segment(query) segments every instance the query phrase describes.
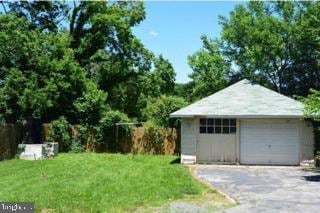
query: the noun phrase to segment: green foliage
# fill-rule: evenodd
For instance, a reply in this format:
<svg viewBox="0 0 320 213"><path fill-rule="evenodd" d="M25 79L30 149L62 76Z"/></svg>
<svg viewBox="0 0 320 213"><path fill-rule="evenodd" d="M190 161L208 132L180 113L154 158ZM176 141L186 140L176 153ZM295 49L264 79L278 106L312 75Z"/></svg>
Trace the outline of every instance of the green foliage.
<svg viewBox="0 0 320 213"><path fill-rule="evenodd" d="M66 151L70 150L72 143L71 131L71 127L69 123L66 119L65 117L60 117L59 119L52 121L51 129L48 136L48 141L51 142L58 142L60 147L59 146L60 150L64 150Z"/></svg>
<svg viewBox="0 0 320 213"><path fill-rule="evenodd" d="M218 41L213 40L206 37L207 36L202 36L203 47L198 51L188 57L188 61L191 68L193 72L188 76L193 80L192 87L192 91L191 95L193 100L200 99L209 95L217 91L222 89L226 86L228 82L226 78L227 74L230 69L230 64L226 60L220 51Z"/></svg>
<svg viewBox="0 0 320 213"><path fill-rule="evenodd" d="M127 115L119 111L115 110L110 110L106 112L103 117L100 121L100 124L103 124L109 126L115 125L117 123L126 123L130 122L130 120Z"/></svg>
<svg viewBox="0 0 320 213"><path fill-rule="evenodd" d="M145 130L144 135L144 140L148 141L149 142L145 144L144 150L147 150L151 152L153 151L154 154L162 154L164 151L164 141L165 137L163 133L163 128L160 127L149 121L150 122L145 123L144 126Z"/></svg>
<svg viewBox="0 0 320 213"><path fill-rule="evenodd" d="M152 82L152 86L149 90L155 90L151 88L153 87L154 88L155 86L159 88L158 95L154 95L154 96L158 96L161 94L165 95L166 94L171 94L174 90L175 82L175 78L176 74L171 63L166 59L165 60L161 54L160 56L154 59L154 65L155 69L152 73L151 79L153 80Z"/></svg>
<svg viewBox="0 0 320 213"><path fill-rule="evenodd" d="M144 8L142 2L81 2L73 8L70 24L71 47L73 48L76 58L80 64L87 67L88 72L98 85L102 89L108 93L108 104L113 108L121 111L127 114L131 117L137 117L139 111L136 106L137 98L143 89L138 79L149 71L151 67L151 59L152 55L133 34L131 28L141 22L145 16Z"/></svg>
<svg viewBox="0 0 320 213"><path fill-rule="evenodd" d="M254 1L246 4L237 6L231 13L229 17L220 17L220 23L222 27L221 39L223 44L222 49L223 53L233 63L235 68L230 75L233 81L245 78L255 81L268 87L276 90L283 94L290 95L306 95L310 88L320 89L316 79L320 79L319 68L319 53L320 47L319 38L320 2L310 2L306 3L289 1L283 2L260 2Z"/></svg>
<svg viewBox="0 0 320 213"><path fill-rule="evenodd" d="M78 121L77 123L88 125L94 125L98 123L103 114L106 110L106 96L105 92L102 91L97 88L97 85L90 81L85 84L86 87L82 96L75 100L74 104L76 111Z"/></svg>
<svg viewBox="0 0 320 213"><path fill-rule="evenodd" d="M176 83L175 85L175 89L174 94L179 97L184 97L187 102L192 102L193 100L191 95L194 87L195 82L193 81L191 81L187 83Z"/></svg>
<svg viewBox="0 0 320 213"><path fill-rule="evenodd" d="M131 27L132 27L140 23L145 17L144 7L142 2L110 2L106 1L86 2L82 1L75 5L71 13L70 27L71 45L75 52L75 55L80 64L84 65L88 64L90 57L94 55L97 51L102 49L109 50L106 54L113 53L111 57L116 56L120 57L120 62L125 62L122 60L126 58L129 60L136 54L140 54L134 50L138 42L132 32ZM135 58L139 61L139 57Z"/></svg>
<svg viewBox="0 0 320 213"><path fill-rule="evenodd" d="M93 139L94 132L95 134L96 129L87 126L81 125L79 125L71 126L64 116L59 118L59 119L52 121L51 127L49 132L48 139L49 142L58 142L59 144L59 148L61 151L68 152L72 152L77 153L85 151L85 147L86 143L91 145L96 143L96 141L94 137Z"/></svg>
<svg viewBox="0 0 320 213"><path fill-rule="evenodd" d="M305 107L304 110L305 117L306 117L313 120L314 134L315 138L314 139L314 146L315 162L319 156L320 148L320 91L315 90L311 89L310 94L306 97L300 97L300 100L304 103ZM320 161L318 158L319 163L320 163Z"/></svg>
<svg viewBox="0 0 320 213"><path fill-rule="evenodd" d="M221 37L219 39L210 39L205 36L201 37L203 43L203 47L188 58L192 71L190 78L193 80L184 87L180 87L180 93L184 93L183 97L189 95L191 86L192 101L209 95L225 87L229 84L246 78L286 95L291 96L295 95L306 96L311 88L319 90L320 68L319 58L320 54L319 26L320 22L320 3L315 1L311 2L295 2L291 1L279 2L266 2L252 1L245 4L238 5L230 13L228 17L220 17L220 24L222 27Z"/></svg>
<svg viewBox="0 0 320 213"><path fill-rule="evenodd" d="M67 15L68 9L66 3L61 1L7 1L8 5L11 11L15 13L19 17L23 17L27 19L31 23L30 28L38 28L43 31L45 30L52 31L56 31L58 28L62 19Z"/></svg>
<svg viewBox="0 0 320 213"><path fill-rule="evenodd" d="M16 17L12 15L2 15L0 18L0 44L1 82L0 93L6 95L0 96L1 114L12 117L16 120L20 120L24 117L39 117L44 121L50 121L56 119L60 116L66 116L68 120L72 121L71 117L75 117L73 102L82 94L85 87L85 83L88 79L85 76L85 71L74 61L72 51L68 46L69 41L66 34L41 33L39 30L28 30L29 25L24 19Z"/></svg>
<svg viewBox="0 0 320 213"><path fill-rule="evenodd" d="M179 127L179 123L177 119L171 118L169 116L171 113L187 105L187 103L184 99L180 97L170 96L161 96L158 98L149 98L147 102L146 108L142 110L142 114L146 117L149 122L154 124L155 126L162 127Z"/></svg>
<svg viewBox="0 0 320 213"><path fill-rule="evenodd" d="M140 40L133 35L132 28L141 22L145 17L143 2L76 2L69 4L59 1L43 2L30 1L26 2L3 2L2 5L5 9L4 14L0 14L0 108L0 114L1 120L10 119L16 121L21 120L25 117L36 117L48 123L63 116L72 124L80 124L86 127L96 128L98 133L105 125L110 126L119 120L127 121L128 117L142 119L141 108L145 108L147 96L158 97L163 94L172 94L174 90L175 73L171 63L162 56L154 57L152 53L144 47ZM109 108L120 110L114 114L108 113Z"/></svg>
<svg viewBox="0 0 320 213"><path fill-rule="evenodd" d="M114 141L115 137L114 133L115 133L116 124L119 123L128 123L133 121L127 117L129 116L119 111L115 110L110 110L105 113L104 114L102 118L99 122L99 125L96 127L97 131L96 139L97 143L110 143ZM131 132L131 126L129 125L122 125L118 127L120 128L124 128L129 135Z"/></svg>
<svg viewBox="0 0 320 213"><path fill-rule="evenodd" d="M85 151L85 147L84 145L91 136L90 132L87 127L81 125L77 125L74 127L76 132L74 138L73 137L72 143L70 147L70 152L77 153L79 153Z"/></svg>
<svg viewBox="0 0 320 213"><path fill-rule="evenodd" d="M320 121L320 91L317 91L312 89L311 88L310 93L306 98L302 98L303 103L304 101L305 107L305 115L310 118Z"/></svg>

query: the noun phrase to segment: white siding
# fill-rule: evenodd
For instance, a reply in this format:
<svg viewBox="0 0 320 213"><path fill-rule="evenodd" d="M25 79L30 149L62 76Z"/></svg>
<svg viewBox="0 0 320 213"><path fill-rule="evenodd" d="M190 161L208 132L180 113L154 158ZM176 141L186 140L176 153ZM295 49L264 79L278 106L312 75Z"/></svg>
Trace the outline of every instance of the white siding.
<svg viewBox="0 0 320 213"><path fill-rule="evenodd" d="M312 124L307 121L296 119L237 119L237 134L225 135L203 134L199 134L199 117L193 118L181 118L181 162L184 163L209 162L233 162L237 161L243 163L243 155L250 155L247 150L242 150L243 146L242 141L249 137L254 136L246 135L248 133L242 129L243 127L250 126L257 129L256 133L267 134L270 136L266 137L257 136L249 146L251 150L261 157L261 154L263 146L261 143L269 138L273 142L272 147L275 148L274 155L282 158L291 157L280 152L289 152L294 156L289 164L297 164L304 160L309 160L313 158L313 149L314 137ZM286 143L282 144L276 144L276 137L292 141L293 144L289 144L289 146L285 146ZM263 159L264 163L260 161L255 162L258 164L272 164L268 159ZM273 164L284 164L280 158L280 161ZM249 120L252 124L247 124Z"/></svg>
<svg viewBox="0 0 320 213"><path fill-rule="evenodd" d="M314 129L311 122L309 121L302 120L300 123L301 125L300 133L301 147L301 161L307 160L311 160L313 159L314 143Z"/></svg>
<svg viewBox="0 0 320 213"><path fill-rule="evenodd" d="M194 118L182 118L181 121L181 162L184 163L195 163L196 161L196 133L195 128L196 130L196 123Z"/></svg>

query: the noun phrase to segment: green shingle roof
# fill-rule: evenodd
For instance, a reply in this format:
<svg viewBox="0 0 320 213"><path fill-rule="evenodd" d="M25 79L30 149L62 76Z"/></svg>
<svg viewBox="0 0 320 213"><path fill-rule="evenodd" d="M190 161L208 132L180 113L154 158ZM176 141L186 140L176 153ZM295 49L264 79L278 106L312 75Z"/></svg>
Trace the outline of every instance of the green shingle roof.
<svg viewBox="0 0 320 213"><path fill-rule="evenodd" d="M213 94L194 103L171 114L170 117L187 117L198 116L219 117L264 118L270 117L271 118L303 118L303 109L304 107L302 103L293 99L280 94L257 84L252 83L245 79Z"/></svg>

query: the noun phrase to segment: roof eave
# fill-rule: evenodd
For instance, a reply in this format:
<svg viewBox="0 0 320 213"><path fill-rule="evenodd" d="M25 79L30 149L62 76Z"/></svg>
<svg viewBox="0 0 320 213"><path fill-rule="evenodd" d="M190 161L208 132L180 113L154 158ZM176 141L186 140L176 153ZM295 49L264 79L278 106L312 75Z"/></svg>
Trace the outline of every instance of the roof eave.
<svg viewBox="0 0 320 213"><path fill-rule="evenodd" d="M189 118L196 117L221 118L240 118L244 119L249 118L285 118L294 118L299 119L304 118L304 115L207 115L195 114L193 115L170 115L170 118Z"/></svg>
<svg viewBox="0 0 320 213"><path fill-rule="evenodd" d="M169 117L172 118L192 118L195 116L191 115L173 115L175 114L172 115L171 113Z"/></svg>

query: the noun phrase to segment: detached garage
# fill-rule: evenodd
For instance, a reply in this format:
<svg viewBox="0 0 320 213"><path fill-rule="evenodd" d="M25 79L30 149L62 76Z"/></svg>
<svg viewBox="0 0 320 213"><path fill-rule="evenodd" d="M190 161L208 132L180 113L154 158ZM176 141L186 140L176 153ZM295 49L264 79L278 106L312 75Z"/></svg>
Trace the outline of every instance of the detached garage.
<svg viewBox="0 0 320 213"><path fill-rule="evenodd" d="M176 117L181 118L181 163L234 163L264 165L298 165L304 160L308 160L313 159L313 144L314 140L312 123L303 119L303 104L295 100L282 95L259 85L254 84L247 80L243 80L216 93L190 105L171 114L171 117Z"/></svg>

